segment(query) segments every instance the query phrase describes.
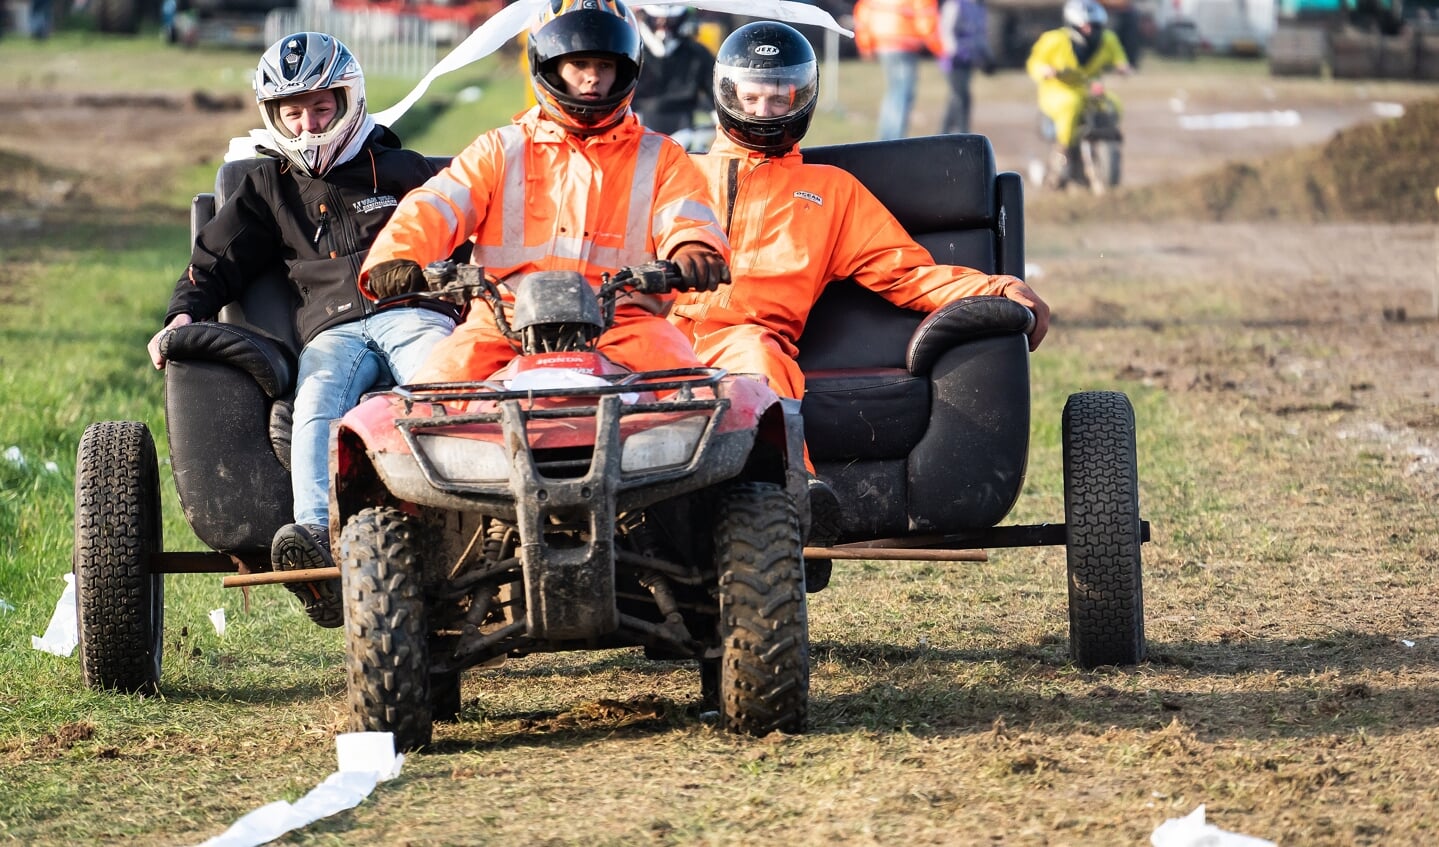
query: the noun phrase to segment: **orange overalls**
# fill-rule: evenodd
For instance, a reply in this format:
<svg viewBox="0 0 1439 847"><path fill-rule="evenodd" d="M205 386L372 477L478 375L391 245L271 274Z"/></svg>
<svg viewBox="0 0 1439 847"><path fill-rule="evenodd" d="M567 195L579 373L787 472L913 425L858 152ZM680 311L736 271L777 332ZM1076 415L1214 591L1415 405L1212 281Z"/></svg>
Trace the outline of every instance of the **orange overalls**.
<svg viewBox="0 0 1439 847"><path fill-rule="evenodd" d="M538 270L576 270L598 286L601 273L671 255L685 242L702 242L729 257L728 242L712 210L705 180L677 143L641 127L632 114L606 132L586 137L569 134L534 107L516 117L512 124L482 134L435 177L406 196L374 243L361 270L360 285L368 297L368 270L389 259L412 259L422 266L446 257L467 240L474 241L473 260L491 276L517 285L521 275ZM599 347L613 362L638 371L699 365L687 340L660 316L673 295L625 300L616 311L615 325L599 339ZM514 357L516 350L500 332L486 303L474 301L467 319L437 345L415 380L429 382L486 379Z"/></svg>
<svg viewBox="0 0 1439 847"><path fill-rule="evenodd" d="M797 149L774 159L742 148L721 134L708 155L692 157L707 177L715 206L725 223L733 253L730 264L732 282L713 292L685 292L678 296L669 319L694 340L695 352L705 364L737 373L763 374L778 394L799 400L804 394L804 378L795 359L799 339L812 307L830 281L850 278L900 307L929 311L967 295L1001 295L1013 276L992 276L972 268L935 264L929 252L913 240L889 212L854 176L836 167L805 163Z"/></svg>

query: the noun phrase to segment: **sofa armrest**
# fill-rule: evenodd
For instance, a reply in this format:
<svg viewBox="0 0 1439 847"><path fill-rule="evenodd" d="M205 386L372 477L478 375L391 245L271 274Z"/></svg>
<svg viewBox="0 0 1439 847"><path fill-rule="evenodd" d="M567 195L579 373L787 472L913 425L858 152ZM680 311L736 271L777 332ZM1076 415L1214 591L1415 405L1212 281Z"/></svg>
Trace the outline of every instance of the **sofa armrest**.
<svg viewBox="0 0 1439 847"><path fill-rule="evenodd" d="M939 359L945 352L962 343L988 337L1012 333L1027 334L1033 326L1034 316L1028 308L1008 298L996 296L973 296L959 299L943 306L926 317L914 331L906 356L906 368L912 374L917 376L929 373Z"/></svg>
<svg viewBox="0 0 1439 847"><path fill-rule="evenodd" d="M293 389L296 376L296 364L292 355L277 342L245 328L225 323L202 321L178 327L165 334L160 343L160 354L168 361L208 361L231 365L248 373L271 400L287 396Z"/></svg>

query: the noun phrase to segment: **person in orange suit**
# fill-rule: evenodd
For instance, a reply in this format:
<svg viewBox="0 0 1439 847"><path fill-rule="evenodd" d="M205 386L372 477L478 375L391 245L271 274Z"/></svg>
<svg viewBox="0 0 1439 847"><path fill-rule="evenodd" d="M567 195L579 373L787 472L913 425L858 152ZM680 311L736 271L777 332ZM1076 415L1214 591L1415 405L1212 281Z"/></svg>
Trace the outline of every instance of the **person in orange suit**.
<svg viewBox="0 0 1439 847"><path fill-rule="evenodd" d="M494 278L515 284L527 273L542 270L576 270L598 286L601 274L660 258L674 261L689 288L710 289L728 280L728 242L710 204L705 180L681 147L670 138L642 128L630 110L643 52L633 14L620 0L562 0L542 12L529 32L529 71L537 103L507 125L482 134L435 177L407 195L370 250L360 272L361 289L376 300L426 288L421 267L444 258L468 240L473 242L473 261ZM618 364L638 371L699 366L688 340L662 317L674 295L631 297L616 308L615 323L599 340L598 349ZM516 349L500 331L488 305L476 299L464 321L434 349L414 379L422 383L487 379L514 357Z"/></svg>
<svg viewBox="0 0 1439 847"><path fill-rule="evenodd" d="M694 157L708 180L716 209L720 209L732 247L732 283L712 291L679 294L669 319L693 339L696 352L705 363L737 373L763 374L779 395L801 400L806 384L796 360L798 341L814 304L831 280L850 278L899 306L928 312L956 299L973 295L1001 295L1031 308L1036 321L1029 337L1030 349L1036 349L1047 332L1050 308L1024 281L1010 275L990 275L968 267L939 265L857 179L841 168L805 163L797 146L807 131L818 93L817 64L812 47L793 27L768 21L748 24L734 31L721 46L715 68L715 96L720 135L708 154ZM812 544L837 536L838 503L823 481L811 478ZM806 450L806 466L814 471Z"/></svg>
<svg viewBox="0 0 1439 847"><path fill-rule="evenodd" d="M906 137L917 86L919 61L926 51L940 57L944 52L939 30L938 0L858 0L853 11L856 47L863 58L878 57L884 72L886 85L878 120L878 139L888 140Z"/></svg>

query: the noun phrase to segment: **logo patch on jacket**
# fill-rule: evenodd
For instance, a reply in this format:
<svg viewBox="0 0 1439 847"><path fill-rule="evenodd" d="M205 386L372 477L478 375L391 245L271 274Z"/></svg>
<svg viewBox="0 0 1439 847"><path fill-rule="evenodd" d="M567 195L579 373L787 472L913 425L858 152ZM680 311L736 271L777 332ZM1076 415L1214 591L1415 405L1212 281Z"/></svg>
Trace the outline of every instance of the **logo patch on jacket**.
<svg viewBox="0 0 1439 847"><path fill-rule="evenodd" d="M801 199L807 200L819 206L823 206L824 201L822 197L814 193L801 190L794 191L794 196Z"/></svg>
<svg viewBox="0 0 1439 847"><path fill-rule="evenodd" d="M398 201L393 195L378 195L353 203L353 209L358 214L372 213L384 209L393 208L398 205Z"/></svg>

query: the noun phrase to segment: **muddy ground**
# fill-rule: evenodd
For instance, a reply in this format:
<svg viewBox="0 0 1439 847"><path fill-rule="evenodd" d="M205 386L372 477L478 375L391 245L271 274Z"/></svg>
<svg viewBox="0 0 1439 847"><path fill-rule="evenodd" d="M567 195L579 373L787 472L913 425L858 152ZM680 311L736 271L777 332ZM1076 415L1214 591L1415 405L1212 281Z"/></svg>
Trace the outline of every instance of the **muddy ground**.
<svg viewBox="0 0 1439 847"><path fill-rule="evenodd" d="M1438 562L1427 505L1439 490L1439 415L1434 404L1439 296L1439 157L1433 155L1438 89L1415 86L1269 80L1260 74L1155 64L1115 86L1127 102L1126 189L1103 201L1026 189L1029 278L1054 307L1054 325L1040 355L1086 358L1122 387L1161 386L1186 431L1171 433L1165 451L1193 451L1201 463L1232 455L1227 478L1180 479L1173 490L1145 490L1150 503L1185 499L1188 539L1161 522L1144 564L1152 662L1113 683L1032 661L1035 622L1016 612L1009 619L1024 646L987 666L1022 678L1011 686L976 675L945 697L981 697L931 742L933 763L904 761L867 782L868 750L834 771L861 774L834 792L821 779L801 786L799 805L823 791L837 811L795 809L780 792L738 815L798 843L839 843L852 821L905 821L848 843L1138 844L1158 820L1208 801L1214 819L1285 844L1433 844L1433 562ZM95 98L0 92L0 244L81 209L116 214L156 198L160 169L205 161L252 124L250 109L218 107L203 95L150 101L146 96ZM811 601L820 641L821 726L847 726L845 685L868 686L898 701L956 660L893 661L849 643L867 630L845 618L833 591ZM1041 154L1028 80L1003 74L977 80L975 128L991 137L1002 167L1022 172ZM642 749L607 736L557 755L545 742L502 747L480 774L525 774L502 800L524 810L535 773L558 780L533 800L545 803L596 771L586 751ZM596 843L595 830L629 833L633 820L664 820L700 795L746 809L754 797L699 791L709 776L645 783L638 809L591 809L595 824L576 823L549 843ZM1182 116L1267 115L1278 112L1284 125L1221 130L1186 129ZM519 702L530 680L520 674L487 681L489 702ZM772 756L785 769L833 739L819 732ZM452 730L468 752L475 732L507 732L514 708L487 724L468 723ZM939 92L930 87L916 107L915 130L938 124ZM977 815L973 833L1012 831L1013 838L958 838L947 827L967 814ZM1045 716L1069 708L1094 709L1096 732ZM835 659L854 654L853 666L882 665L883 685ZM875 734L885 745L908 743L908 724ZM476 771L456 768L450 790L464 791ZM1155 708L1173 731L1140 729ZM655 843L686 843L680 835L652 826ZM1012 797L995 792L1016 779L1031 790ZM831 818L803 837L790 823ZM448 823L403 833L416 844ZM515 733L529 740L545 733L523 720ZM1379 466L1384 489L1370 491L1369 465ZM360 810L355 819L404 841ZM1151 679L1145 696L1116 690ZM899 807L871 812L872 793ZM1258 497L1234 508L1250 479ZM966 737L967 722L994 729ZM1212 488L1223 507L1205 513ZM1141 762L1112 762L1118 748ZM995 761L1005 776L981 780ZM523 825L500 817L496 830Z"/></svg>

